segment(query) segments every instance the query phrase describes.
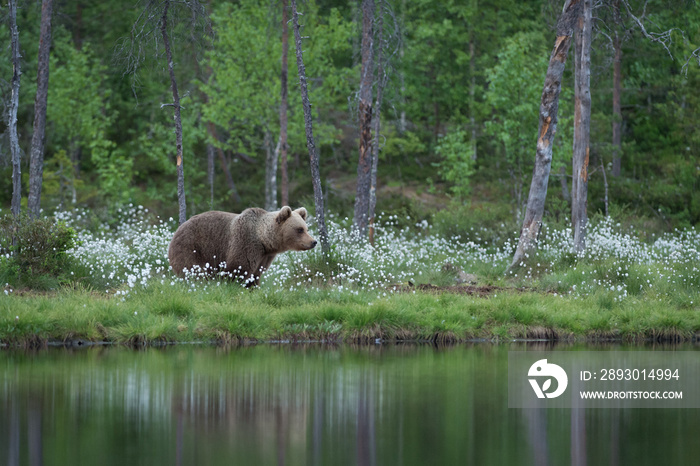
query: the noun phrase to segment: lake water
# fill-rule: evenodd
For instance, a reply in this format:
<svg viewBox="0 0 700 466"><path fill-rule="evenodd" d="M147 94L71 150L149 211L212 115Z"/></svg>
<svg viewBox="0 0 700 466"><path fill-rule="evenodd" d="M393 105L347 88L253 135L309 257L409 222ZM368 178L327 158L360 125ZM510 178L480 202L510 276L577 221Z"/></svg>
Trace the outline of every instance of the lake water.
<svg viewBox="0 0 700 466"><path fill-rule="evenodd" d="M507 389L508 350L523 349L525 344L480 344L439 347L427 345L320 346L264 345L228 349L187 345L139 350L116 347L95 347L77 350L53 349L36 352L0 351L0 465L244 465L429 465L698 464L700 453L700 411L693 409L653 409L529 410L508 408ZM601 349L588 345L557 346L557 351ZM654 350L651 346L625 349ZM528 345L538 350L553 347ZM695 350L690 345L674 349Z"/></svg>

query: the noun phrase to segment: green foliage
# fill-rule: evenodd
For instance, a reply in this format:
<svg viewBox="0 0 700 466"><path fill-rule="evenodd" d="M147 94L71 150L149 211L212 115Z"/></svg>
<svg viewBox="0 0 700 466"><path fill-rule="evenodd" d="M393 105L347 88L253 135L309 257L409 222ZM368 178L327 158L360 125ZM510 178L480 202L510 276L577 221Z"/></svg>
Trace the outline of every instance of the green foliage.
<svg viewBox="0 0 700 466"><path fill-rule="evenodd" d="M405 212L427 218L447 203L449 193L467 205L490 205L502 214L507 203L512 219L522 213L535 151L539 105L547 62L555 39L551 29L561 9L538 0L458 1L418 1L385 3L384 28L387 86L384 91L377 211ZM118 202L144 204L166 218L177 211L172 114L170 84L163 58L158 29L139 51L126 47L141 10L106 1L65 4L53 30L45 155L44 211L73 202L109 211ZM611 177L611 53L607 41L610 34L594 35L591 89L592 104L589 212L603 212L605 198L601 165L606 167L609 209L627 209L624 222L637 222L651 234L700 223L699 114L700 69L696 60L685 61L700 45L700 11L696 8L664 9L650 5L644 17L654 21L655 30L674 29L668 51L637 33L625 34L622 59L622 177ZM184 163L189 213L215 208L234 211L263 202L263 163L266 135L276 146L280 92L281 5L261 0L235 2L210 2L211 10L192 23L186 5L175 6L169 27L182 106ZM356 2L312 1L299 3L305 58L327 204L343 215L352 203L357 152L356 92L359 84L361 19ZM568 223L569 203L560 193L560 170L570 174L573 109L573 58L570 53L563 79L545 220ZM21 148L28 154L33 121L41 4L29 1L18 13L23 65L18 119ZM292 204L312 200L291 28L289 32L289 174ZM243 201L233 204L217 152L212 204L207 176L207 143L219 146ZM0 163L0 205L9 206L12 189L9 165ZM140 56L138 80L129 79L123 66L130 51ZM0 75L7 81L12 73L8 47L3 48ZM608 9L599 9L600 24L615 28ZM476 163L460 155L467 143L476 148ZM9 44L8 28L0 28L0 43ZM236 152L250 156L254 163L241 163ZM0 158L7 163L7 144L0 146ZM217 140L207 132L210 121L216 128ZM425 180L446 180L429 188ZM486 223L492 216L477 209ZM2 85L6 100L10 89Z"/></svg>
<svg viewBox="0 0 700 466"><path fill-rule="evenodd" d="M470 151L471 147L468 141L466 132L462 129L458 129L450 132L440 139L435 149L436 154L441 157L441 161L433 164L439 168L439 173L443 179L452 185L450 189L458 198L467 198L471 191L470 180L475 171L475 162Z"/></svg>
<svg viewBox="0 0 700 466"><path fill-rule="evenodd" d="M58 206L66 206L72 199L72 190L79 191L84 185L83 180L77 178L73 164L69 156L65 150L60 150L45 162L43 177L42 195L52 197L58 200Z"/></svg>
<svg viewBox="0 0 700 466"><path fill-rule="evenodd" d="M66 280L66 275L70 268L73 259L66 252L76 245L76 234L73 229L60 222L56 222L50 219L38 219L34 220L25 215L16 218L10 215L6 215L0 219L0 272L5 282L11 282L15 285L33 285L40 288L42 284L56 284L49 279Z"/></svg>
<svg viewBox="0 0 700 466"><path fill-rule="evenodd" d="M542 92L542 87L547 66L547 48L540 33L518 33L507 39L498 56L497 64L487 71L489 86L485 97L491 111L493 118L485 124L486 131L498 141L502 147L506 163L513 169L517 169L520 175L528 154L532 153L532 143L537 135L539 102Z"/></svg>
<svg viewBox="0 0 700 466"><path fill-rule="evenodd" d="M225 3L216 8L212 14L213 26L219 31L212 49L207 55L207 64L211 69L211 78L200 87L209 98L203 109L203 118L224 129L226 137L221 141L211 141L225 148L255 156L265 149L263 142L267 132L275 142L279 132L280 70L281 42L278 24L280 20L279 12L270 12L271 3L260 0L248 0L235 4ZM313 1L304 6L304 41L305 63L313 107L322 111L341 102L350 92L348 77L350 70L337 65L340 56L349 50L350 23L344 20L335 8L325 17L320 17ZM289 108L288 143L292 150L302 151L306 144L296 68L294 38L291 26L289 32L288 104ZM319 145L336 143L339 132L324 120L316 117L314 132Z"/></svg>

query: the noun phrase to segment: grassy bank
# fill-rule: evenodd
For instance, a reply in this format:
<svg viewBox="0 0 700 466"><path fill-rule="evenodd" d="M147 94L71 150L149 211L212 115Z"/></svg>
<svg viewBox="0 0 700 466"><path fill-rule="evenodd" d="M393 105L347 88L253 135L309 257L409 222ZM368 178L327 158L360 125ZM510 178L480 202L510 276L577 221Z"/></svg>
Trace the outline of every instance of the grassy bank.
<svg viewBox="0 0 700 466"><path fill-rule="evenodd" d="M22 346L43 344L49 341L71 342L76 340L99 341L133 344L200 341L227 344L247 341L310 340L372 342L376 340L424 340L451 342L479 339L504 340L519 338L535 338L575 340L621 339L626 341L655 340L692 340L700 334L700 312L681 308L668 299L630 298L615 302L609 294L601 293L578 299L548 293L495 290L486 298L448 292L401 291L380 297L374 292L347 293L334 290L312 290L278 293L267 290L243 291L234 285L213 286L206 291L193 291L185 282L175 285L154 284L123 300L84 290L64 290L42 294L8 296L0 301L0 341L5 344Z"/></svg>
<svg viewBox="0 0 700 466"><path fill-rule="evenodd" d="M133 206L106 224L85 212L62 213L58 216L76 232L76 244L62 256L58 274L33 276L18 266L11 253L0 257L0 344L27 345L56 341L91 340L134 344L191 341L226 343L245 341L308 340L348 341L403 340L460 341L478 339L540 338L553 339L693 340L700 332L700 233L692 229L651 237L615 223L611 218L591 219L585 254L573 254L569 229L545 227L538 251L518 271L506 274L516 241L490 234L488 228L470 230L467 236L445 235L424 221L411 227L394 215L380 219L374 246L351 236L348 221L330 216L331 254L324 257L320 251L282 254L264 275L259 288L251 291L229 282L191 277L185 280L173 277L168 269L167 248L175 222L159 220L144 209ZM477 294L467 294L470 285Z"/></svg>

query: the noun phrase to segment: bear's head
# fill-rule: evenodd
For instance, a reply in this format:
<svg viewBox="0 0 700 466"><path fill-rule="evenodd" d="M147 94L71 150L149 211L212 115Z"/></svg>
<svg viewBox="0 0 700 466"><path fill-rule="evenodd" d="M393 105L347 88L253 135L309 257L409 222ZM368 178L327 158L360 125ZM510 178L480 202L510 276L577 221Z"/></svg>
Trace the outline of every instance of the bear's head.
<svg viewBox="0 0 700 466"><path fill-rule="evenodd" d="M278 237L281 241L283 250L291 250L300 251L309 250L315 247L317 242L314 238L309 235L306 223L307 213L306 209L302 207L293 211L289 206L284 206L277 214L275 218L278 230Z"/></svg>

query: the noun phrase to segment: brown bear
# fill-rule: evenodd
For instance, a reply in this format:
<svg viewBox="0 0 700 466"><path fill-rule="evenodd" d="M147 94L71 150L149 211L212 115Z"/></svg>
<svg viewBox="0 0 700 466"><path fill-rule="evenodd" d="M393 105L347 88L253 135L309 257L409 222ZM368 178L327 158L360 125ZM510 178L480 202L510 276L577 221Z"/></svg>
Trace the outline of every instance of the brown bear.
<svg viewBox="0 0 700 466"><path fill-rule="evenodd" d="M269 212L259 208L249 208L238 214L219 211L211 211L196 215L185 222L177 229L169 246L168 257L173 271L179 276L202 272L206 274L226 272L227 276L243 280L247 287L256 286L262 274L271 264L277 254L291 250L301 251L313 249L318 242L309 235L306 223L307 213L305 207L293 210L286 205L280 211Z"/></svg>

